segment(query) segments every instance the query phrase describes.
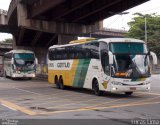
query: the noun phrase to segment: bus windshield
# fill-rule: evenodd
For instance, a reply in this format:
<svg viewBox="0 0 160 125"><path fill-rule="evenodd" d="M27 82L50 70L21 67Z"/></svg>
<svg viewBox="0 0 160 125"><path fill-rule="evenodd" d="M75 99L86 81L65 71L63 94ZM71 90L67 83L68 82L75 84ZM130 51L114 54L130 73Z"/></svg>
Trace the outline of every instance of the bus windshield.
<svg viewBox="0 0 160 125"><path fill-rule="evenodd" d="M14 53L14 58L17 59L31 60L34 59L34 54L32 53L16 53L15 55Z"/></svg>
<svg viewBox="0 0 160 125"><path fill-rule="evenodd" d="M16 67L24 67L25 65L26 68L32 70L30 69L34 69L34 54L32 53L16 53L15 55L14 53L14 58Z"/></svg>
<svg viewBox="0 0 160 125"><path fill-rule="evenodd" d="M124 43L120 42L116 42L118 43L110 43L110 51L113 53L119 53L124 54L128 53L133 54L144 54L145 53L146 54L147 53L147 49L145 44L143 43L139 43L133 42L135 43L131 42L133 43L129 42L122 42Z"/></svg>
<svg viewBox="0 0 160 125"><path fill-rule="evenodd" d="M114 64L113 66L114 70L114 74L112 71L112 76L118 77L129 78L140 78L149 77L150 75L149 62L149 58L147 54L147 48L145 44L143 43L133 42L135 43L127 42L118 42L116 43L110 43L109 47L110 51L114 54Z"/></svg>

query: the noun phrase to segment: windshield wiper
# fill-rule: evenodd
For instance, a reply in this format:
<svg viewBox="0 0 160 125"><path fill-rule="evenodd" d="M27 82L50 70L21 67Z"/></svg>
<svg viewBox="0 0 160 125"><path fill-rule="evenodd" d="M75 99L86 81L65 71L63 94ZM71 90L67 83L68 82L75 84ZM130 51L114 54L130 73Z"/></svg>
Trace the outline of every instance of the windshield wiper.
<svg viewBox="0 0 160 125"><path fill-rule="evenodd" d="M135 78L141 78L142 76L142 74L135 62L135 61L132 60L132 66L133 64L132 69L132 77Z"/></svg>

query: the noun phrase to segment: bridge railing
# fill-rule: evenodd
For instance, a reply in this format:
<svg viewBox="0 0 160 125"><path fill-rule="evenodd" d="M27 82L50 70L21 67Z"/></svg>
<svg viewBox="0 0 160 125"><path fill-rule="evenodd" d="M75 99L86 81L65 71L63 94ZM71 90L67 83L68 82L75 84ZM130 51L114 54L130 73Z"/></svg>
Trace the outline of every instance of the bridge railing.
<svg viewBox="0 0 160 125"><path fill-rule="evenodd" d="M13 49L13 44L10 44L0 43L0 48L3 49Z"/></svg>
<svg viewBox="0 0 160 125"><path fill-rule="evenodd" d="M103 28L104 31L108 31L117 32L123 33L127 33L127 30L116 29L112 28Z"/></svg>

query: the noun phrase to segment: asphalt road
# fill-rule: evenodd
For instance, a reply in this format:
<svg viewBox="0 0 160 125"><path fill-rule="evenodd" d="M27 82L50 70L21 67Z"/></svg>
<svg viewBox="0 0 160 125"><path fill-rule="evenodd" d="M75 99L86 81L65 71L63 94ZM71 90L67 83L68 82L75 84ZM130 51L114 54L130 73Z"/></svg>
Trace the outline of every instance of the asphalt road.
<svg viewBox="0 0 160 125"><path fill-rule="evenodd" d="M0 119L60 119L117 119L113 121L123 124L125 123L127 124L128 122L134 124L135 121L130 121L135 119L160 119L160 75L153 75L152 80L151 91L146 93L147 92L139 92L135 93L131 96L127 96L123 94L115 94L107 93L100 97L95 96L93 92L88 90L81 89L69 88L66 90L60 90L55 88L55 87L48 84L47 81L41 80L12 80L4 78L0 78ZM123 122L122 119L132 119L127 122Z"/></svg>

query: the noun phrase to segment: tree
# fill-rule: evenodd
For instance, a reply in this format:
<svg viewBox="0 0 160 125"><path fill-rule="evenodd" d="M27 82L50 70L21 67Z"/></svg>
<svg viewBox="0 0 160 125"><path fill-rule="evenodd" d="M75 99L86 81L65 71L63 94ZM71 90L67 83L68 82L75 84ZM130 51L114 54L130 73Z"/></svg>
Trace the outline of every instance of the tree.
<svg viewBox="0 0 160 125"><path fill-rule="evenodd" d="M134 14L135 16L132 21L128 22L128 24L130 27L129 31L128 32L127 37L137 38L138 39L145 40L145 18L146 16L147 24L147 44L150 50L156 52L156 53L160 58L160 16L155 14L150 14L150 15L148 14L144 15L140 13L136 13Z"/></svg>
<svg viewBox="0 0 160 125"><path fill-rule="evenodd" d="M8 43L12 44L13 43L13 39L8 38L8 39L3 40L2 43Z"/></svg>

